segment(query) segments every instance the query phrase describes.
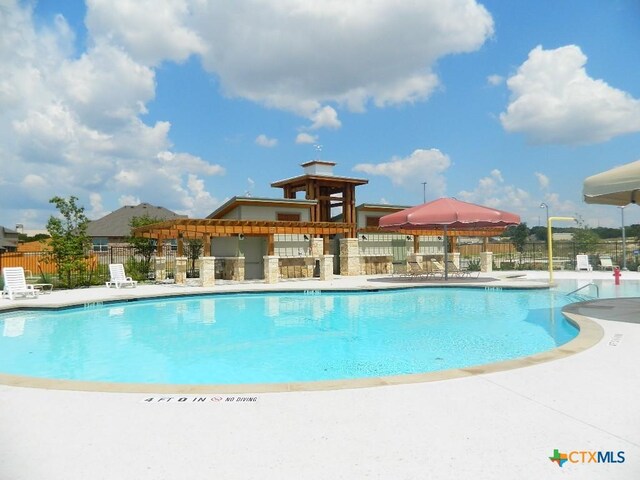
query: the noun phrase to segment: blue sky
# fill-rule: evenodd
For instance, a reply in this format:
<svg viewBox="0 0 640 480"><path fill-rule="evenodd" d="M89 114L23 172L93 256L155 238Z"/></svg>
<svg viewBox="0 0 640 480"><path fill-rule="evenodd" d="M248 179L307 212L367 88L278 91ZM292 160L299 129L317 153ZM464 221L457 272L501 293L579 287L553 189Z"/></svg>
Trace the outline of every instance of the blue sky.
<svg viewBox="0 0 640 480"><path fill-rule="evenodd" d="M427 181L427 200L448 195L518 213L532 227L545 219L539 203L547 202L553 215L579 215L591 226L620 226L619 208L587 205L581 199L582 180L590 175L640 158L640 4L634 0L588 1L505 1L440 0L398 3L390 0L312 1L296 0L97 0L0 1L0 225L42 228L53 211L48 201L53 195L78 197L92 219L125 205L147 202L200 218L234 195L282 197L269 183L301 173L300 163L316 158L337 162L336 174L368 178L369 184L358 189L357 202L414 205L423 201L423 182ZM640 208L632 205L625 210L626 223L640 223Z"/></svg>

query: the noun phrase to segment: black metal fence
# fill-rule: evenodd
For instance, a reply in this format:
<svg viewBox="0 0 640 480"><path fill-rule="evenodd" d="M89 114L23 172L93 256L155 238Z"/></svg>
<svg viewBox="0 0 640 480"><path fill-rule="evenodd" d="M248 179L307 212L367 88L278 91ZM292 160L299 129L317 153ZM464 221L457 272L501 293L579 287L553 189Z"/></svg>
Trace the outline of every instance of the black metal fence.
<svg viewBox="0 0 640 480"><path fill-rule="evenodd" d="M83 268L72 271L65 275L60 275L55 264L49 260L47 252L16 252L0 253L0 268L22 266L28 283L50 283L59 288L98 285L103 284L110 279L108 264L120 263L124 265L126 274L138 281L155 281L156 263L156 256L147 259L136 253L132 246L110 246L106 251L98 252L90 252L85 259ZM176 252L168 245L163 253L166 263L165 270L167 278L173 278L175 273L176 257Z"/></svg>
<svg viewBox="0 0 640 480"><path fill-rule="evenodd" d="M609 257L614 265L622 267L625 260L623 253L624 249L621 241L600 242L586 247L582 244L570 241L553 241L552 259L554 268L563 269L576 269L576 255L586 253L589 257L589 263L596 269L601 266L600 257ZM494 269L505 270L515 269L522 270L546 270L548 266L548 251L546 242L533 242L525 244L522 252L518 252L515 245L509 243L489 244L489 250L494 252L493 257ZM626 265L628 269L636 271L640 266L640 245L632 240L626 242ZM461 264L466 265L470 262L475 262L479 260L480 246L472 246L460 245Z"/></svg>

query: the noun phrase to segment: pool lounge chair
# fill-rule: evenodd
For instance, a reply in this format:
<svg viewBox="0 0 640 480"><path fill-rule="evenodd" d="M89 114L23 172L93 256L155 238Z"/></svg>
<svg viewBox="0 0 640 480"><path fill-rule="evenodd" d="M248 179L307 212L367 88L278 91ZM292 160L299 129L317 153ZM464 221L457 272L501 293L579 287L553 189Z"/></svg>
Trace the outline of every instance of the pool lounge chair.
<svg viewBox="0 0 640 480"><path fill-rule="evenodd" d="M443 277L444 277L445 273L445 268L443 264L435 259L436 258L432 258L430 261L429 266L430 270L434 275L437 274Z"/></svg>
<svg viewBox="0 0 640 480"><path fill-rule="evenodd" d="M410 277L428 277L434 274L430 271L421 267L417 261L407 261L407 270L406 275Z"/></svg>
<svg viewBox="0 0 640 480"><path fill-rule="evenodd" d="M475 278L479 277L480 271L475 270L475 271L470 270L467 268L461 268L456 265L453 261L449 260L448 265L449 274L453 274L460 277L466 277L470 278L473 275L475 275Z"/></svg>
<svg viewBox="0 0 640 480"><path fill-rule="evenodd" d="M136 287L138 281L134 281L131 277L126 276L124 268L122 264L109 264L110 276L110 281L106 282L106 286L109 288L113 286L118 289L127 286Z"/></svg>
<svg viewBox="0 0 640 480"><path fill-rule="evenodd" d="M577 271L581 271L583 270L588 271L592 271L593 267L589 264L589 260L588 255L584 254L578 254L580 255L576 255L576 266L575 270Z"/></svg>
<svg viewBox="0 0 640 480"><path fill-rule="evenodd" d="M608 270L612 270L617 266L613 265L611 257L608 255L600 255L599 259L600 263L600 269L603 270L610 269Z"/></svg>
<svg viewBox="0 0 640 480"><path fill-rule="evenodd" d="M24 270L22 267L5 267L2 271L4 283L4 287L2 293L2 297L7 297L12 301L16 295L21 295L25 297L29 297L36 298L38 294L38 290L32 285L28 285L26 282Z"/></svg>

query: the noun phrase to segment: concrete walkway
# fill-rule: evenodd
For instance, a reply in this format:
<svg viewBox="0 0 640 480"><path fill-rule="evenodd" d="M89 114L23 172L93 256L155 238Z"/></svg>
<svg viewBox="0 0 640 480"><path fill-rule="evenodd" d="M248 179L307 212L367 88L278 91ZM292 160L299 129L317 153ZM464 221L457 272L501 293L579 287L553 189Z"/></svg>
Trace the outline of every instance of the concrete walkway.
<svg viewBox="0 0 640 480"><path fill-rule="evenodd" d="M352 479L369 478L392 479L640 479L640 324L595 319L605 332L602 340L593 347L563 359L519 369L426 383L328 391L246 394L157 394L81 392L0 385L0 480L149 479L215 478L220 479ZM118 291L101 288L51 293L34 300L0 301L1 307L56 305L105 301L136 295L202 292L198 287L140 286L134 290ZM386 282L368 277L350 277L327 282L314 281L277 283L277 289L361 288L398 285L393 281ZM623 452L624 463L598 463L566 462L561 468L549 459L557 448L559 453L588 452ZM546 277L534 271L524 278L483 281L482 286L533 285ZM264 283L243 285L218 285L216 291L265 289ZM611 279L611 272L588 272L580 277ZM625 279L640 279L640 274L625 272ZM555 277L572 278L574 272L559 272ZM572 460L582 459L582 453L571 455Z"/></svg>

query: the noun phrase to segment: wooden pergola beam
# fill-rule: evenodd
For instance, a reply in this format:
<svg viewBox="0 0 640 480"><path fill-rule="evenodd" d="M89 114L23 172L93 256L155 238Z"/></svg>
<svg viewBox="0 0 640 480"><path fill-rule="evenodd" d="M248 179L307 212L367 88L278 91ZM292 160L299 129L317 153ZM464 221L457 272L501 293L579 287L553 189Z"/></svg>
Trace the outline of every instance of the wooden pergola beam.
<svg viewBox="0 0 640 480"><path fill-rule="evenodd" d="M175 219L139 227L131 231L134 236L149 238L177 238L181 236L185 239L228 236L243 234L249 236L262 236L280 234L296 234L319 235L348 234L352 226L346 223L328 222L263 221L253 220L225 220L203 219Z"/></svg>

